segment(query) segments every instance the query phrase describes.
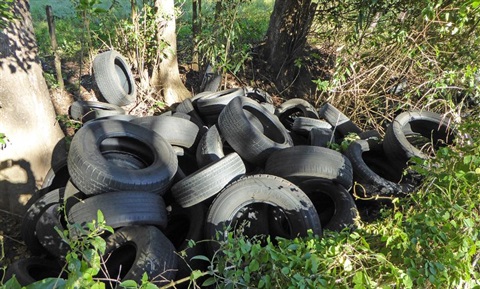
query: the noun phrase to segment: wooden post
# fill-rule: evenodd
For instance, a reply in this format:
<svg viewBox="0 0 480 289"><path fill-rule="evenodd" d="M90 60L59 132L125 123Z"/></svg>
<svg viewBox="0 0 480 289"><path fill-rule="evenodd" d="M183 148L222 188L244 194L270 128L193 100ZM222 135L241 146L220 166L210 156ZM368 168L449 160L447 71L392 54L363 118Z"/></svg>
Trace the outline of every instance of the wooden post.
<svg viewBox="0 0 480 289"><path fill-rule="evenodd" d="M54 19L54 18L51 5L47 5L46 8L46 12L48 25L49 29L49 33L51 41L52 50L54 55L54 63L56 72L57 80L60 90L64 90L64 83L62 75L61 66L61 60L58 51L58 47L56 37Z"/></svg>

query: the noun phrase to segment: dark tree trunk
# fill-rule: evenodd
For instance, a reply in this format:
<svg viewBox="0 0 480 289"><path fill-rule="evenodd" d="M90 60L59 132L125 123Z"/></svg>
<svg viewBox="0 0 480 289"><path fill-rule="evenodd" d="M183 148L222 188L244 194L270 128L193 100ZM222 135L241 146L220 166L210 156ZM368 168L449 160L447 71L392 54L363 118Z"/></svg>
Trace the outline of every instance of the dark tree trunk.
<svg viewBox="0 0 480 289"><path fill-rule="evenodd" d="M277 0L274 5L274 9L271 16L269 26L266 37L266 44L264 48L264 58L271 70L273 79L276 84L278 89L282 90L291 85L294 80L297 73L297 69L295 69L295 60L301 57L314 16L317 5L310 0Z"/></svg>
<svg viewBox="0 0 480 289"><path fill-rule="evenodd" d="M58 158L65 157L65 151L63 147L57 145L64 135L55 119L55 113L46 83L42 73L42 69L37 57L37 47L27 0L16 0L14 6L14 13L16 17L6 28L0 31L0 132L4 133L10 141L4 149L0 148L0 208L20 213L24 210L23 205L41 182L51 166L51 162ZM52 161L52 152L54 156Z"/></svg>
<svg viewBox="0 0 480 289"><path fill-rule="evenodd" d="M192 68L195 72L199 70L199 62L198 41L197 37L200 35L201 31L201 0L193 0L192 3L192 36L193 40L192 59Z"/></svg>

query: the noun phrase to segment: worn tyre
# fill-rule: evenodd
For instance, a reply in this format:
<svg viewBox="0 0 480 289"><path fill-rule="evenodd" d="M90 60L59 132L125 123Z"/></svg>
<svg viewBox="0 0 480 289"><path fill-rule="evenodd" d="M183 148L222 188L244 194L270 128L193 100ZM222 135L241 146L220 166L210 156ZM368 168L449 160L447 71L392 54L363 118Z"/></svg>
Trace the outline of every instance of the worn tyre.
<svg viewBox="0 0 480 289"><path fill-rule="evenodd" d="M317 128L332 129L332 126L327 122L323 120L310 118L306 117L297 117L294 121L291 130L298 134L306 136L308 136L310 131L314 128Z"/></svg>
<svg viewBox="0 0 480 289"><path fill-rule="evenodd" d="M299 116L312 118L316 119L320 118L316 110L313 105L312 105L307 101L303 99L299 98L293 98L286 101L279 106L276 110L275 114L279 119L282 124L289 130L291 129L294 121Z"/></svg>
<svg viewBox="0 0 480 289"><path fill-rule="evenodd" d="M341 185L319 179L302 182L299 186L307 195L313 203L321 221L322 228L325 230L340 231L346 228L355 229L355 223L359 217L358 211L354 200L350 193Z"/></svg>
<svg viewBox="0 0 480 289"><path fill-rule="evenodd" d="M360 134L362 131L356 124L351 121L349 117L348 117L335 107L327 102L320 108L318 113L320 117L324 119L333 126L338 133L343 137L348 135L349 133L353 133Z"/></svg>
<svg viewBox="0 0 480 289"><path fill-rule="evenodd" d="M178 162L175 154L170 144L163 138L152 130L128 122L109 120L100 120L87 124L78 131L72 139L68 159L68 167L72 181L82 192L88 195L96 195L104 192L121 191L146 191L164 194L169 187L178 167ZM108 160L111 155L114 161Z"/></svg>
<svg viewBox="0 0 480 289"><path fill-rule="evenodd" d="M217 232L221 232L220 236L225 237L224 233L227 228L233 229L237 226L236 221L243 212L247 209L249 205L259 204L267 204L279 208L284 211L289 223L289 235L293 238L299 236L307 236L307 231L311 229L314 234L322 235L322 230L320 221L313 204L305 193L295 185L284 179L275 176L262 174L245 177L229 185L215 198L208 211L206 227L206 238L215 239ZM209 242L209 247L210 253L214 252L216 248L213 242Z"/></svg>
<svg viewBox="0 0 480 289"><path fill-rule="evenodd" d="M348 158L336 151L326 148L314 146L297 146L278 151L272 154L268 159L265 166L266 173L286 178L296 184L311 179L323 179L335 182L343 186L347 189L351 188L353 181L353 175L351 163Z"/></svg>
<svg viewBox="0 0 480 289"><path fill-rule="evenodd" d="M96 119L118 115L125 115L125 110L117 105L112 104L103 102L93 101L74 101L71 105L69 109L70 116L74 119L79 120L85 123L86 122L91 120Z"/></svg>
<svg viewBox="0 0 480 289"><path fill-rule="evenodd" d="M45 248L40 243L35 229L38 221L42 215L50 206L61 203L63 202L64 192L65 188L59 188L44 194L40 197L33 200L33 202L27 204L27 210L23 218L21 228L21 235L24 242L27 247L34 255L38 255L42 254L46 252Z"/></svg>
<svg viewBox="0 0 480 289"><path fill-rule="evenodd" d="M154 284L158 286L165 285L175 278L177 266L177 257L174 246L160 230L153 226L128 226L120 229L106 238L106 249L103 258L108 276L104 276L101 272L98 277L103 278L108 277L123 280L133 280L140 284L143 274L146 273Z"/></svg>
<svg viewBox="0 0 480 289"><path fill-rule="evenodd" d="M292 146L293 142L287 131L276 117L255 101L246 97L237 97L228 104L219 116L218 126L222 135L232 148L244 159L259 166L262 166L270 154L276 151ZM258 129L255 123L249 120L245 111L248 111L256 117L261 123L264 129L263 132Z"/></svg>
<svg viewBox="0 0 480 289"><path fill-rule="evenodd" d="M244 96L246 94L242 88L230 88L232 89L223 90L209 94L205 95L201 97L196 100L196 105L199 112L203 115L218 115L229 102L233 99L240 96Z"/></svg>
<svg viewBox="0 0 480 289"><path fill-rule="evenodd" d="M64 260L67 254L71 247L65 242L57 231L56 228L61 231L66 230L63 221L64 217L63 216L64 212L60 204L54 204L46 209L39 219L36 224L35 231L37 236L40 243L46 250L51 255L59 259Z"/></svg>
<svg viewBox="0 0 480 289"><path fill-rule="evenodd" d="M136 97L136 88L134 79L129 65L124 57L119 53L117 51L111 50L96 55L93 61L93 71L96 83L102 95L109 103L120 106L128 105L134 101Z"/></svg>
<svg viewBox="0 0 480 289"><path fill-rule="evenodd" d="M63 266L59 262L39 257L30 257L17 260L8 266L3 279L4 281L10 280L14 275L21 286L27 286L37 281L42 280L46 278L67 278L66 273L62 272Z"/></svg>
<svg viewBox="0 0 480 289"><path fill-rule="evenodd" d="M154 131L164 138L169 143L175 146L179 146L185 148L191 148L195 142L199 131L199 127L194 123L189 120L177 117L169 116L148 116L144 117L137 118L131 121L131 123L139 125L145 127Z"/></svg>
<svg viewBox="0 0 480 289"><path fill-rule="evenodd" d="M245 165L237 153L232 153L202 168L173 185L171 191L174 198L179 205L185 208L190 207L210 198L219 192L228 184L244 175L246 171Z"/></svg>
<svg viewBox="0 0 480 289"><path fill-rule="evenodd" d="M137 225L150 225L158 227L163 230L167 224L167 213L165 203L162 197L156 194L145 192L122 191L120 192L114 192L104 193L99 195L91 196L81 202L79 202L71 207L68 213L68 220L72 223L85 224L97 219L97 211L100 210L103 214L107 225L115 229L121 227Z"/></svg>
<svg viewBox="0 0 480 289"><path fill-rule="evenodd" d="M50 191L58 188L65 187L70 177L68 170L67 161L66 157L51 167L44 178L41 188L43 189L47 188Z"/></svg>
<svg viewBox="0 0 480 289"><path fill-rule="evenodd" d="M389 126L386 131L383 146L387 156L395 165L405 168L410 158L415 157L426 159L430 157L439 147L452 144L455 136L455 131L451 127L452 123L450 119L434 112L422 111L410 111L399 114Z"/></svg>
<svg viewBox="0 0 480 289"><path fill-rule="evenodd" d="M327 147L329 143L331 144L336 142L336 139L334 133L332 129L324 128L312 128L309 133L308 138L308 144L312 146Z"/></svg>
<svg viewBox="0 0 480 289"><path fill-rule="evenodd" d="M350 160L352 165L354 176L354 180L358 183L355 187L354 191L357 196L368 198L378 196L398 196L403 194L402 188L398 183L401 177L401 168L393 166L386 156L382 148L381 142L373 140L356 140L350 144L345 154Z"/></svg>

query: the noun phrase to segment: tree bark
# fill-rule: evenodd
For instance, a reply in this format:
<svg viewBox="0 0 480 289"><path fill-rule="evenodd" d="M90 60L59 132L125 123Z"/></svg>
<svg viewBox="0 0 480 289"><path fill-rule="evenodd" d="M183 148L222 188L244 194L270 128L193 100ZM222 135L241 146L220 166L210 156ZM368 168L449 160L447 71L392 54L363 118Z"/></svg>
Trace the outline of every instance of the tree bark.
<svg viewBox="0 0 480 289"><path fill-rule="evenodd" d="M297 72L295 68L295 60L301 56L306 44L307 36L313 21L317 4L312 2L312 0L277 0L275 3L273 12L272 12L266 37L266 43L263 54L266 61L273 74L275 84L280 91L291 85L295 78Z"/></svg>
<svg viewBox="0 0 480 289"><path fill-rule="evenodd" d="M172 0L156 0L155 5L157 12L159 27L157 35L158 46L157 55L157 66L154 70L152 76L152 85L160 94L163 100L167 105L171 105L177 102L180 102L189 97L191 97L191 93L187 90L180 77L177 56L176 31L174 1Z"/></svg>
<svg viewBox="0 0 480 289"><path fill-rule="evenodd" d="M0 208L14 212L23 213L23 206L36 188L43 180L52 163L65 156L65 150L60 141L64 136L55 118L55 113L37 55L37 49L29 8L29 0L16 0L14 6L14 13L17 18L4 29L0 31L0 132L5 133L9 140L6 147L0 150Z"/></svg>

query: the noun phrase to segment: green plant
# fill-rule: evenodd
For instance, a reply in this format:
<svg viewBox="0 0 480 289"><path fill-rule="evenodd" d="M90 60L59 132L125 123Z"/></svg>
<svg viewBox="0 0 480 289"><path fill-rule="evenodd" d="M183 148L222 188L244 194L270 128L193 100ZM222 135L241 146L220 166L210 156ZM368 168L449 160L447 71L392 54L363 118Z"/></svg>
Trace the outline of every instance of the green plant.
<svg viewBox="0 0 480 289"><path fill-rule="evenodd" d="M202 20L203 25L201 34L198 41L198 47L201 55L203 55L205 62L211 64L213 68L224 72L237 73L243 66L244 62L250 57L250 46L241 41L242 29L239 12L245 4L251 2L248 0L236 0L234 1L217 1L214 12L213 7L209 7L211 12L203 13L203 15L210 15Z"/></svg>
<svg viewBox="0 0 480 289"><path fill-rule="evenodd" d="M0 3L0 29L2 29L7 26L8 22L14 19L15 17L12 7L13 3L13 0L5 0Z"/></svg>

